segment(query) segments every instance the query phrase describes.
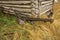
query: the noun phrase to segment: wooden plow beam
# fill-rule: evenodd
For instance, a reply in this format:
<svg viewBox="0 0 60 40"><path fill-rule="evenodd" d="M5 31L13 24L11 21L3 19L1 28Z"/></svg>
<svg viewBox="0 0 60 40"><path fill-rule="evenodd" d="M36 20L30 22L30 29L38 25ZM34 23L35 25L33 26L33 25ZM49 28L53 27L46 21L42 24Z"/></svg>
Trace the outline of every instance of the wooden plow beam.
<svg viewBox="0 0 60 40"><path fill-rule="evenodd" d="M27 21L40 21L47 22L51 22L51 23L55 20L48 18L50 19L46 18L42 19L44 18L28 18Z"/></svg>

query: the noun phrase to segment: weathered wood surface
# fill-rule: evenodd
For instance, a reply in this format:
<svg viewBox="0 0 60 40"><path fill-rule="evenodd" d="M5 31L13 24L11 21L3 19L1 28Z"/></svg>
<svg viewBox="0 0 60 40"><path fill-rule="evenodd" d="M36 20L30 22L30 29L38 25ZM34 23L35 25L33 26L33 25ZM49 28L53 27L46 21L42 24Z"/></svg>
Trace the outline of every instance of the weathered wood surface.
<svg viewBox="0 0 60 40"><path fill-rule="evenodd" d="M0 1L1 4L16 4L14 5L19 4L28 4L32 2L30 1Z"/></svg>
<svg viewBox="0 0 60 40"><path fill-rule="evenodd" d="M44 1L46 2L42 2L40 8L39 7L40 11L40 15L41 15L49 11L50 10L52 10L53 6L53 2L51 1ZM41 9L42 9L42 10L41 11Z"/></svg>
<svg viewBox="0 0 60 40"><path fill-rule="evenodd" d="M42 15L43 14L50 10L52 10L52 5L49 6L49 5L45 7L41 6L41 8L39 8L43 10L40 10L40 14Z"/></svg>
<svg viewBox="0 0 60 40"><path fill-rule="evenodd" d="M20 15L22 12L22 14L27 15L27 14L31 16L32 14L32 16L35 15L35 17L38 17L38 15L41 15L45 13L50 10L52 10L52 1L45 1L40 3L39 0L22 0L18 1L0 1L0 6L4 8L4 12L5 12L9 13L7 12L11 13L15 13L15 11L13 10L20 11Z"/></svg>
<svg viewBox="0 0 60 40"><path fill-rule="evenodd" d="M53 2L51 1L45 1L40 4L48 4Z"/></svg>
<svg viewBox="0 0 60 40"><path fill-rule="evenodd" d="M15 8L31 8L31 6L29 5L15 5L3 4L4 5L0 4L0 6L12 7Z"/></svg>

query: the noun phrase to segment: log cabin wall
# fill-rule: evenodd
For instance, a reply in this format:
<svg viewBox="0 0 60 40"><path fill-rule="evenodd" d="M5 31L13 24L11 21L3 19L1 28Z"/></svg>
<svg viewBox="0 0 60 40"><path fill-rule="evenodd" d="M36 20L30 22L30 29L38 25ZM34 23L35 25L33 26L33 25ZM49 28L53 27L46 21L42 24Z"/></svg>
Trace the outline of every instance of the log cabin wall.
<svg viewBox="0 0 60 40"><path fill-rule="evenodd" d="M40 15L50 10L52 10L52 3L54 3L51 0L0 0L0 6L3 6L5 8L5 11L6 11L6 9L9 9L7 10L8 12L10 11L11 14L13 12L13 10L21 11L19 12L20 14L28 15L28 16L34 16L34 17L38 17L38 15ZM13 9L13 10L10 10L10 9ZM14 14L16 11L14 11ZM18 13L18 12L17 12Z"/></svg>
<svg viewBox="0 0 60 40"><path fill-rule="evenodd" d="M7 14L6 9L8 12L8 9L11 14L13 11L13 10L17 10L13 12L15 13L17 11L20 11L20 14L28 15L31 16L36 14L37 13L35 9L38 7L38 1L36 0L36 2L33 0L16 0L18 1L12 0L13 1L10 0L6 1L8 0L4 0L0 1L0 6L3 6L5 9L5 11ZM12 10L10 12L10 9L14 9ZM19 12L17 12L17 13L18 13Z"/></svg>

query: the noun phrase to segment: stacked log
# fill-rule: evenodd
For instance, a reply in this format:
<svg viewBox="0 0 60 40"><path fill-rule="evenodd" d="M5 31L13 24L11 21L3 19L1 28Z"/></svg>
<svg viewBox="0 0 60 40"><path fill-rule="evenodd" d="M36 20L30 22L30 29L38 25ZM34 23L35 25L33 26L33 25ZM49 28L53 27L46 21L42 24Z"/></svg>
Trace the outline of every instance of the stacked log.
<svg viewBox="0 0 60 40"><path fill-rule="evenodd" d="M8 13L8 11L12 14L11 10L12 11L15 13L16 12L12 10L20 11L18 12L23 13L25 14L23 15L26 15L37 17L38 15L38 10L39 12L38 7L38 0L22 0L18 1L0 1L0 6L4 7L4 12ZM36 16L36 15L37 15L37 16Z"/></svg>
<svg viewBox="0 0 60 40"><path fill-rule="evenodd" d="M40 18L40 14L41 15L51 10L52 10L52 1L48 1L36 0L23 0L15 1L17 0L13 1L7 0L9 1L4 0L6 1L0 1L0 7L3 7L5 9L3 10L5 13L16 14L16 16L21 17L25 17L29 18L27 17L34 18Z"/></svg>

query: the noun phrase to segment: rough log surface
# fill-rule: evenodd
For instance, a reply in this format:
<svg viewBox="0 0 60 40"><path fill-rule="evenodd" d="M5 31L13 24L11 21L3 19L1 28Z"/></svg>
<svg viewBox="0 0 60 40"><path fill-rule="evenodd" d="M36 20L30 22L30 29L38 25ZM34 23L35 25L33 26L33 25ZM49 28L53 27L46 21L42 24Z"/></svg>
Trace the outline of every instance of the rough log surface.
<svg viewBox="0 0 60 40"><path fill-rule="evenodd" d="M18 1L0 1L0 6L4 8L3 12L4 11L6 13L15 14L19 17L28 17L26 16L31 17L35 16L33 17L36 18L37 18L41 15L47 12L48 11L52 10L52 6L53 4L52 3L54 2L50 1L45 1L41 2L38 0L22 0ZM32 19L32 20L36 20L36 19ZM38 19L38 20L42 20L40 19ZM43 20L45 20L44 18ZM47 21L49 21L48 19Z"/></svg>

